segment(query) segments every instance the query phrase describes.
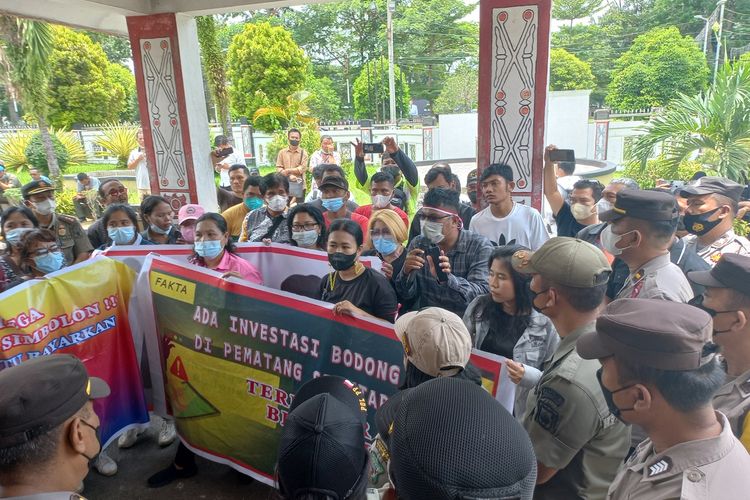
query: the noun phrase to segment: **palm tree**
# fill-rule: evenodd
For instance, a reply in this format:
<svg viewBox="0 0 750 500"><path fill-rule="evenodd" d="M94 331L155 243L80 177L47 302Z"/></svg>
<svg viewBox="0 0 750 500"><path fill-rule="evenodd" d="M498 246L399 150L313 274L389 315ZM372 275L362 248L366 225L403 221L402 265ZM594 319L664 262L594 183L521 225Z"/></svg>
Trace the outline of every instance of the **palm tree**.
<svg viewBox="0 0 750 500"><path fill-rule="evenodd" d="M312 93L303 90L295 92L287 97L287 106L268 106L260 108L253 114L253 121L256 122L260 119L268 119L272 121L276 129L281 128L312 126L317 126L318 120L312 114L311 110L308 103L313 97Z"/></svg>
<svg viewBox="0 0 750 500"><path fill-rule="evenodd" d="M661 143L664 158L675 167L698 151L703 154L702 161L720 175L742 183L746 182L748 166L750 162L750 64L738 63L725 63L721 69L714 84L706 93L695 96L680 95L668 105L664 112L654 117L643 129L647 133L637 139L633 148L633 154L644 169L656 146Z"/></svg>
<svg viewBox="0 0 750 500"><path fill-rule="evenodd" d="M0 56L10 69L10 79L14 87L20 94L26 109L36 118L47 158L50 176L60 183L60 172L47 122L48 107L47 102L47 92L50 73L48 60L54 46L52 30L46 22L23 19L0 14Z"/></svg>

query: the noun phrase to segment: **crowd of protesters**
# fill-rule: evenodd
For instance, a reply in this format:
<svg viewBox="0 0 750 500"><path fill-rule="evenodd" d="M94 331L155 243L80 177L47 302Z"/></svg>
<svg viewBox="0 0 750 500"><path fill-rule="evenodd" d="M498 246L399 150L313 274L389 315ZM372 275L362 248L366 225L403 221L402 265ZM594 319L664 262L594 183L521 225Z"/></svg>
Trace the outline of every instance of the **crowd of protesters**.
<svg viewBox="0 0 750 500"><path fill-rule="evenodd" d="M544 191L549 217L514 198L515 180L512 167L497 162L470 173L466 181L469 204L461 201L461 182L446 162L433 165L425 175L423 199L417 167L392 138L385 138L378 171L369 175L362 142L354 143L353 187L370 192L371 204L357 206L333 138L323 135L319 150L309 154L300 146L301 132L293 128L271 174L262 175L246 166L226 137L218 137L210 160L220 179L218 190L220 213L187 204L176 212L167 199L148 193L142 137L127 166L136 170L141 205L131 208L126 187L117 179L79 177L80 192L95 190L101 217L79 206L78 218L56 213L55 186L46 178L36 179L22 187L23 204L5 209L0 220L5 249L0 258L0 292L120 245L192 245L191 264L262 286L262 273L235 253L235 242L274 243L327 253L330 270L317 284L292 287L302 295L332 304L334 314L391 323L404 348L404 373L399 390L376 412L377 429L367 429L361 391L350 381L328 375L307 382L296 394L281 436L276 470L279 494L287 499L403 499L506 498L570 499L743 498L750 484L750 292L750 241L734 232L734 222L746 214L748 188L726 178L702 175L642 190L633 179L615 178L607 185L574 175L574 166L549 160L555 146L545 148ZM106 396L106 384L88 377L80 361L58 354L0 371L0 496L29 498L38 493L78 491L90 459L101 474L115 475L118 466L96 442L97 419L89 400ZM511 413L485 391L479 371L470 361L472 348L503 357L508 380L517 386ZM180 443L174 462L146 480L153 489L199 474L192 452ZM164 447L176 439L173 421L163 419L157 442ZM130 449L140 438L135 430L120 435L118 446ZM360 263L360 256L379 257L382 268L377 271ZM49 482L34 481L37 467L50 472ZM0 171L0 188L15 179ZM86 231L79 221L96 218Z"/></svg>

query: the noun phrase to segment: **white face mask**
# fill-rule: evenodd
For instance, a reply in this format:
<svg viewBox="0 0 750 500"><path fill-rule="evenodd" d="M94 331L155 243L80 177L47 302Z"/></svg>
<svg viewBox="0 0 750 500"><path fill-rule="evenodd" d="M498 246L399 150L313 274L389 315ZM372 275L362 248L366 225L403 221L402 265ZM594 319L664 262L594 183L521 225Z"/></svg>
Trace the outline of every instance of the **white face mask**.
<svg viewBox="0 0 750 500"><path fill-rule="evenodd" d="M630 249L633 245L623 248L616 247L617 244L627 233L620 235L613 233L611 225L607 225L600 233L600 240L603 248L613 256L618 256L622 254L624 250Z"/></svg>
<svg viewBox="0 0 750 500"><path fill-rule="evenodd" d="M287 203L287 197L280 195L276 195L267 200L267 204L269 209L275 212L279 212L283 211L286 207Z"/></svg>
<svg viewBox="0 0 750 500"><path fill-rule="evenodd" d="M602 213L613 209L613 204L611 203L607 200L603 198L597 202L596 208L598 213L600 214Z"/></svg>
<svg viewBox="0 0 750 500"><path fill-rule="evenodd" d="M589 206L578 203L573 203L570 208L573 216L577 221L584 220L588 218L593 214L592 210L594 207Z"/></svg>
<svg viewBox="0 0 750 500"><path fill-rule="evenodd" d="M380 209L385 208L389 206L391 197L383 195L375 195L371 197L372 201L373 208Z"/></svg>
<svg viewBox="0 0 750 500"><path fill-rule="evenodd" d="M53 213L57 205L55 199L47 199L40 202L34 202L34 208L36 212L42 215L49 215Z"/></svg>
<svg viewBox="0 0 750 500"><path fill-rule="evenodd" d="M441 242L444 238L443 229L443 224L440 222L432 222L422 219L420 222L421 234L432 243L437 244Z"/></svg>

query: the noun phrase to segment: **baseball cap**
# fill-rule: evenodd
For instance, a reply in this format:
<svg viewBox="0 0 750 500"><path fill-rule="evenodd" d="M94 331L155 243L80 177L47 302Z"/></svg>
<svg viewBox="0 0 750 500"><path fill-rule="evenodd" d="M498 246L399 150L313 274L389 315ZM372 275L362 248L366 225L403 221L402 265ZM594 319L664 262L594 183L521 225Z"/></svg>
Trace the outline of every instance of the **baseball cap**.
<svg viewBox="0 0 750 500"><path fill-rule="evenodd" d="M81 409L88 400L107 397L110 393L110 388L104 380L89 376L85 367L81 361L73 356L65 354L55 354L31 359L17 366L0 370L0 449L20 445L59 426Z"/></svg>
<svg viewBox="0 0 750 500"><path fill-rule="evenodd" d="M478 174L477 169L474 169L469 172L467 176L467 185L474 184L478 182Z"/></svg>
<svg viewBox="0 0 750 500"><path fill-rule="evenodd" d="M324 376L308 382L300 388L291 406L280 440L278 456L278 469L279 487L284 497L295 498L306 492L327 494L335 498L346 499L368 478L367 469L368 461L365 446L365 423L362 415L367 413L364 400L351 389L358 386L339 377Z"/></svg>
<svg viewBox="0 0 750 500"><path fill-rule="evenodd" d="M181 207L178 212L178 224L181 224L187 221L192 220L196 220L202 216L205 212L205 209L201 205L195 204L186 204Z"/></svg>
<svg viewBox="0 0 750 500"><path fill-rule="evenodd" d="M625 189L617 193L615 203L612 209L602 212L599 216L600 220L607 222L627 217L656 221L671 221L679 217L679 208L673 195L667 192L660 192L656 191Z"/></svg>
<svg viewBox="0 0 750 500"><path fill-rule="evenodd" d="M471 337L464 323L460 317L453 313L437 307L431 307L416 311L410 312L398 318L395 324L395 331L402 343L408 360L417 368L424 373L433 377L451 377L463 370L469 361L472 347Z"/></svg>
<svg viewBox="0 0 750 500"><path fill-rule="evenodd" d="M655 299L623 298L610 303L596 321L596 330L582 335L576 343L578 354L585 359L599 359L611 356L629 361L637 365L643 365L662 370L675 371L696 370L714 358L709 351L704 354L704 347L710 342L712 335L712 319L708 313L692 305Z"/></svg>
<svg viewBox="0 0 750 500"><path fill-rule="evenodd" d="M736 201L740 199L744 186L725 178L712 176L704 176L685 186L680 192L680 196L684 197L697 196L709 194L718 194L726 196Z"/></svg>
<svg viewBox="0 0 750 500"><path fill-rule="evenodd" d="M527 433L510 413L480 386L471 382L454 378L438 378L423 383L414 388L399 392L379 409L376 419L380 436L386 436L390 457L389 473L399 498L407 500L428 498L432 500L463 498L530 498L536 482L536 460L532 445Z"/></svg>
<svg viewBox="0 0 750 500"><path fill-rule="evenodd" d="M607 282L611 271L611 267L601 250L589 243L579 239L567 237L555 237L548 240L535 252L524 250L517 251L512 257L512 265L518 272L532 274L540 274L545 278L561 285L579 288L591 288Z"/></svg>
<svg viewBox="0 0 750 500"><path fill-rule="evenodd" d="M347 180L341 177L337 176L325 176L319 186L319 189L322 189L326 187L333 187L347 191L348 191L349 187Z"/></svg>
<svg viewBox="0 0 750 500"><path fill-rule="evenodd" d="M23 198L27 198L32 195L55 190L54 186L51 185L51 183L44 179L32 181L24 185L21 189Z"/></svg>
<svg viewBox="0 0 750 500"><path fill-rule="evenodd" d="M742 255L731 253L724 253L713 268L707 271L692 271L687 273L687 277L692 281L703 286L715 288L730 288L746 295L750 296L750 256Z"/></svg>

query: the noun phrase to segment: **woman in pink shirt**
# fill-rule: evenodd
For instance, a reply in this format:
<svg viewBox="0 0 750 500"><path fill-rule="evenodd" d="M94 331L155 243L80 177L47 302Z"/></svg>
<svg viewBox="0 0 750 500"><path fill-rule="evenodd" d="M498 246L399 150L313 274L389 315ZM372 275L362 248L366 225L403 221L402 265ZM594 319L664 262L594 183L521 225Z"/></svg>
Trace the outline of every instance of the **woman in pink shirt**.
<svg viewBox="0 0 750 500"><path fill-rule="evenodd" d="M234 253L234 245L230 236L226 220L220 214L208 212L201 216L196 222L194 247L195 253L190 259L190 263L223 273L223 277L235 277L259 284L263 284L262 274L251 264Z"/></svg>

